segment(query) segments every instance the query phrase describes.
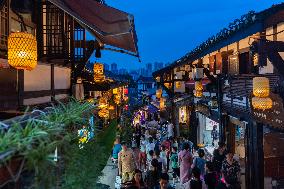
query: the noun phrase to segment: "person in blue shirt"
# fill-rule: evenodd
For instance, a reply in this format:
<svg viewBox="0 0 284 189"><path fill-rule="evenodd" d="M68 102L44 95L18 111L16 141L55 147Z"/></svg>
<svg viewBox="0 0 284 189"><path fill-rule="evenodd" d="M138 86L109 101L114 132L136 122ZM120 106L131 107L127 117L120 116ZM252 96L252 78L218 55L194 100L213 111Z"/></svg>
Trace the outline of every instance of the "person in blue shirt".
<svg viewBox="0 0 284 189"><path fill-rule="evenodd" d="M114 146L112 152L112 159L115 163L116 162L118 158L118 154L122 149L122 147L120 143L120 139L121 138L117 137L114 143Z"/></svg>

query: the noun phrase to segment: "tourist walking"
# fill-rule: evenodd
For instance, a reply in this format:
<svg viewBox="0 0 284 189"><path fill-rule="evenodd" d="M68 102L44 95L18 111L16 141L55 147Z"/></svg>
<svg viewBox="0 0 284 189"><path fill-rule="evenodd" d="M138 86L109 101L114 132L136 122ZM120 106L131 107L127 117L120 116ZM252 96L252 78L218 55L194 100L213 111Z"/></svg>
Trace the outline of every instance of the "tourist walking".
<svg viewBox="0 0 284 189"><path fill-rule="evenodd" d="M213 156L212 161L214 165L215 170L220 176L221 174L222 163L226 157L225 154L226 146L225 148L225 143L221 142L219 142L218 145L219 145L218 148L213 151Z"/></svg>
<svg viewBox="0 0 284 189"><path fill-rule="evenodd" d="M153 159L151 162L151 164L150 168L146 173L145 178L145 182L147 189L159 189L159 180L161 175L160 174L158 170L159 163L157 159Z"/></svg>
<svg viewBox="0 0 284 189"><path fill-rule="evenodd" d="M163 173L160 178L159 184L159 186L160 184L159 189L175 189L173 188L169 185L169 175L167 173Z"/></svg>
<svg viewBox="0 0 284 189"><path fill-rule="evenodd" d="M118 157L118 165L119 175L120 175L122 179L122 183L125 183L133 180L134 175L136 166L135 161L136 163L135 158L132 150L127 148L126 142L122 142L121 144L122 146L122 150L119 152Z"/></svg>
<svg viewBox="0 0 284 189"><path fill-rule="evenodd" d="M171 166L173 173L173 182L175 186L175 182L179 180L178 179L180 176L180 171L179 167L178 156L177 147L172 147L172 150L170 158Z"/></svg>
<svg viewBox="0 0 284 189"><path fill-rule="evenodd" d="M206 170L206 174L204 175L204 179L206 186L207 184L207 189L215 189L216 185L217 186L219 178L218 177L218 176L214 170L214 166L212 162L208 161L205 166Z"/></svg>
<svg viewBox="0 0 284 189"><path fill-rule="evenodd" d="M230 185L234 187L235 189L239 189L241 188L240 185L240 166L239 162L234 159L233 157L233 153L230 152L226 154L226 158L223 162L222 165L222 172L224 176L230 180Z"/></svg>
<svg viewBox="0 0 284 189"><path fill-rule="evenodd" d="M190 181L185 184L185 189L205 189L206 187L205 183L204 183L202 179L201 181L200 174L201 173L199 169L199 168L196 167L192 169L192 177Z"/></svg>
<svg viewBox="0 0 284 189"><path fill-rule="evenodd" d="M189 145L188 143L184 143L183 146L183 150L179 152L178 157L179 155L180 171L180 180L182 184L183 184L189 181L190 177L190 170L192 162L192 155L190 151Z"/></svg>
<svg viewBox="0 0 284 189"><path fill-rule="evenodd" d="M204 159L205 153L203 149L199 149L198 152L198 157L195 157L193 161L192 168L192 169L196 167L200 170L202 179L205 174L205 168L206 160Z"/></svg>
<svg viewBox="0 0 284 189"><path fill-rule="evenodd" d="M122 149L122 147L120 143L120 139L121 138L117 137L114 143L114 145L112 151L112 160L115 164L116 163L118 159L118 155L119 153Z"/></svg>
<svg viewBox="0 0 284 189"><path fill-rule="evenodd" d="M135 172L134 176L133 185L136 186L137 189L145 189L145 184L143 180L142 173L139 169L136 169Z"/></svg>

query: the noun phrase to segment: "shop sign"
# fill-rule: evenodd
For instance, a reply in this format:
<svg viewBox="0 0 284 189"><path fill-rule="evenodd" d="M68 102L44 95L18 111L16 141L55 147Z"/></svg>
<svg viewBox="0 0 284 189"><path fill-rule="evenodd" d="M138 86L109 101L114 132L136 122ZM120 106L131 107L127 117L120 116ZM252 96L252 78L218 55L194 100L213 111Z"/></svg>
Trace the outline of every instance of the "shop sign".
<svg viewBox="0 0 284 189"><path fill-rule="evenodd" d="M283 105L282 98L278 95L271 93L270 96L273 102L273 105L271 109L263 110L251 108L252 116L257 122L259 122L270 125L272 127L277 129L284 130L284 110Z"/></svg>

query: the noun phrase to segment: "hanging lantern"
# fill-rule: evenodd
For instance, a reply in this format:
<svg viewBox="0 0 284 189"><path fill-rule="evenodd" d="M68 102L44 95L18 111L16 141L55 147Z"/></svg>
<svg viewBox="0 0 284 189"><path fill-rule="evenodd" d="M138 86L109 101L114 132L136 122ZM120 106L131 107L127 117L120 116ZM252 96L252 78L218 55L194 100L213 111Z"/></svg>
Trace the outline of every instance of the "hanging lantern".
<svg viewBox="0 0 284 189"><path fill-rule="evenodd" d="M164 86L169 89L171 88L171 83L164 83Z"/></svg>
<svg viewBox="0 0 284 189"><path fill-rule="evenodd" d="M94 74L94 81L97 82L103 82L105 80L104 71L104 65L100 63L95 63L93 68Z"/></svg>
<svg viewBox="0 0 284 189"><path fill-rule="evenodd" d="M158 77L160 76L156 77L156 82L160 82L160 77Z"/></svg>
<svg viewBox="0 0 284 189"><path fill-rule="evenodd" d="M121 97L119 95L115 95L114 97L114 101L116 104L120 104L121 102Z"/></svg>
<svg viewBox="0 0 284 189"><path fill-rule="evenodd" d="M165 99L164 98L160 98L160 110L164 110L165 108Z"/></svg>
<svg viewBox="0 0 284 189"><path fill-rule="evenodd" d="M99 108L102 109L106 108L108 105L107 99L103 97L102 96L99 100Z"/></svg>
<svg viewBox="0 0 284 189"><path fill-rule="evenodd" d="M203 91L203 88L202 81L195 81L195 90L198 91Z"/></svg>
<svg viewBox="0 0 284 189"><path fill-rule="evenodd" d="M180 89L182 85L183 84L179 81L175 82L175 85L176 89Z"/></svg>
<svg viewBox="0 0 284 189"><path fill-rule="evenodd" d="M273 100L272 102L271 98L267 97L268 98L253 97L252 100L252 105L255 109L259 109L264 110L271 109L273 105Z"/></svg>
<svg viewBox="0 0 284 189"><path fill-rule="evenodd" d="M124 94L127 95L128 95L128 88L125 88L124 90Z"/></svg>
<svg viewBox="0 0 284 189"><path fill-rule="evenodd" d="M195 97L199 98L203 96L203 91L195 90L194 95Z"/></svg>
<svg viewBox="0 0 284 189"><path fill-rule="evenodd" d="M253 79L253 92L254 96L259 97L263 97L261 98L267 97L269 96L270 90L269 83L269 79L265 77L256 77L254 78Z"/></svg>
<svg viewBox="0 0 284 189"><path fill-rule="evenodd" d="M156 98L161 98L162 96L162 91L163 93L162 89L158 89L157 91L156 89Z"/></svg>
<svg viewBox="0 0 284 189"><path fill-rule="evenodd" d="M118 88L114 88L113 90L113 94L116 95L118 94Z"/></svg>
<svg viewBox="0 0 284 189"><path fill-rule="evenodd" d="M29 33L23 32L14 32L16 33L11 33L8 38L8 64L17 69L21 69L32 70L36 67L37 63L37 44L36 37Z"/></svg>
<svg viewBox="0 0 284 189"><path fill-rule="evenodd" d="M109 116L109 110L105 108L103 109L101 109L98 113L99 117L104 118L108 118Z"/></svg>
<svg viewBox="0 0 284 189"><path fill-rule="evenodd" d="M110 105L109 108L109 110L114 110L115 109L114 106Z"/></svg>

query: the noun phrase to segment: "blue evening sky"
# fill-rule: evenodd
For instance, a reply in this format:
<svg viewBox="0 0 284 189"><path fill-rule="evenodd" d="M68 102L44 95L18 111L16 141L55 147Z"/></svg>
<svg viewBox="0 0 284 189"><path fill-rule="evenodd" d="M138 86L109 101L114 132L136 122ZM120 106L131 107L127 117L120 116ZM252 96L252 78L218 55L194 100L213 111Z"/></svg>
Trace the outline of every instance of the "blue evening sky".
<svg viewBox="0 0 284 189"><path fill-rule="evenodd" d="M138 46L142 62L138 62L137 58L127 55L109 51L102 51L102 58L97 61L110 64L114 62L118 64L118 68L125 68L129 70L145 67L146 63L161 62L172 62L184 55L212 35L213 35L223 28L228 26L230 22L251 10L260 11L271 7L271 5L281 3L281 0L106 0L108 5L119 9L134 15L135 19L136 30L138 37ZM90 60L95 61L94 57Z"/></svg>

